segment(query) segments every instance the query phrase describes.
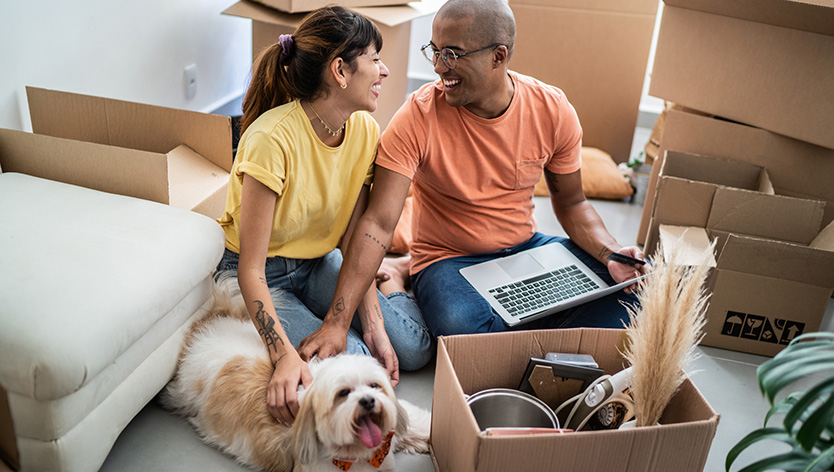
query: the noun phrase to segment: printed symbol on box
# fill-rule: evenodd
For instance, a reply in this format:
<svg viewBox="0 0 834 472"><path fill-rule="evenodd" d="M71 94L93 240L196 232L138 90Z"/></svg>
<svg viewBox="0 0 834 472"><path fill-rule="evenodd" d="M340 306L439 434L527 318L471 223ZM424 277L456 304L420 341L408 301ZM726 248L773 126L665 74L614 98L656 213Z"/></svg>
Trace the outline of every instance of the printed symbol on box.
<svg viewBox="0 0 834 472"><path fill-rule="evenodd" d="M744 339L758 340L761 334L765 318L762 316L748 314L743 326L744 327L740 337Z"/></svg>
<svg viewBox="0 0 834 472"><path fill-rule="evenodd" d="M728 311L723 328L721 334L730 336L737 337L741 334L742 327L745 315L745 314L737 312L732 311Z"/></svg>
<svg viewBox="0 0 834 472"><path fill-rule="evenodd" d="M760 340L761 341L776 344L779 342L779 338L771 323L769 319L765 318L764 321L764 325L761 333ZM779 320L777 320L777 327Z"/></svg>
<svg viewBox="0 0 834 472"><path fill-rule="evenodd" d="M803 333L805 327L805 323L795 322L797 321L782 320L778 320L776 322L783 321L785 326L782 332L782 336L778 344L788 345L794 338Z"/></svg>

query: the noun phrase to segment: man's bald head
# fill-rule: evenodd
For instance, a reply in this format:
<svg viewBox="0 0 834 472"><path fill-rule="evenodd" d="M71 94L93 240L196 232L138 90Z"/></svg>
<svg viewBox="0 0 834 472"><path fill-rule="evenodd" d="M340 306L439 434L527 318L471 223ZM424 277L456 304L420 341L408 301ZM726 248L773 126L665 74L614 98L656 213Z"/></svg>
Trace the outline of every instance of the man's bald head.
<svg viewBox="0 0 834 472"><path fill-rule="evenodd" d="M499 43L507 46L510 55L512 54L516 32L513 12L505 0L450 0L437 12L437 18L458 20L463 19L471 19L468 37L479 47L489 44Z"/></svg>

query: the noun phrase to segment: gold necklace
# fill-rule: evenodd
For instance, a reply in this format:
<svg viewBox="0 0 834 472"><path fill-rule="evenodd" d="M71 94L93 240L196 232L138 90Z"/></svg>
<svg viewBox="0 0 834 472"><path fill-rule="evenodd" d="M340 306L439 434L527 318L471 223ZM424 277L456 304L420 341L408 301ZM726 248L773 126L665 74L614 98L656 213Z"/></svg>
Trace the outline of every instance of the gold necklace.
<svg viewBox="0 0 834 472"><path fill-rule="evenodd" d="M335 137L339 136L342 132L345 126L344 123L339 129L335 130L331 129L319 115L313 107L311 102L308 102L311 108L315 115L323 126L324 126L326 130L331 136Z"/></svg>

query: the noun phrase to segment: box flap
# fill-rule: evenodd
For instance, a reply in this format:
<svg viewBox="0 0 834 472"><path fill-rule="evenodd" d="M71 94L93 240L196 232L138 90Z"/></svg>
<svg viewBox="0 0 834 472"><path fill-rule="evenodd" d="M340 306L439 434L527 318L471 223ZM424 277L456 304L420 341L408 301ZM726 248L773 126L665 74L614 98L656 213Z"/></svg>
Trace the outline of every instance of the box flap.
<svg viewBox="0 0 834 472"><path fill-rule="evenodd" d="M280 11L291 13L309 12L335 3L331 0L254 0L265 5ZM407 3L407 0L340 0L338 4L349 8L353 8L369 6L377 6L398 5Z"/></svg>
<svg viewBox="0 0 834 472"><path fill-rule="evenodd" d="M707 226L711 230L724 231L808 245L819 232L824 210L825 202L774 195L767 195L751 191L721 187L716 190Z"/></svg>
<svg viewBox="0 0 834 472"><path fill-rule="evenodd" d="M829 0L672 0L663 0L667 4L697 10L720 15L827 35L834 36L834 4Z"/></svg>
<svg viewBox="0 0 834 472"><path fill-rule="evenodd" d="M4 129L0 129L0 167L5 172L17 172L102 191L168 204L168 172L166 155L162 154L123 148Z"/></svg>
<svg viewBox="0 0 834 472"><path fill-rule="evenodd" d="M706 227L715 192L718 187L713 184L674 177L661 177L658 187L658 194L655 205L653 217L660 223L688 226Z"/></svg>
<svg viewBox="0 0 834 472"><path fill-rule="evenodd" d="M760 166L736 160L732 160L719 157L670 150L665 153L660 175L667 176L672 176L730 187L752 190L757 190L763 185L767 186L766 182L769 178L762 175L764 168Z"/></svg>
<svg viewBox="0 0 834 472"><path fill-rule="evenodd" d="M440 7L435 1L423 1L421 2L412 2L406 5L379 7L358 7L353 9L374 21L387 26L395 26L435 12ZM257 21L296 28L308 13L285 13L249 0L242 0L227 8L222 13L228 15L251 19Z"/></svg>
<svg viewBox="0 0 834 472"><path fill-rule="evenodd" d="M718 261L718 269L752 274L777 279L783 279L811 285L834 289L834 252L779 241L729 234Z"/></svg>
<svg viewBox="0 0 834 472"><path fill-rule="evenodd" d="M184 143L202 156L229 172L233 161L231 121L229 117L130 102L32 87L26 87L33 129L34 133L159 153L166 153Z"/></svg>
<svg viewBox="0 0 834 472"><path fill-rule="evenodd" d="M658 9L659 4L658 0L631 0L627 1L617 0L591 0L579 2L575 0L509 0L509 5L512 7L516 5L526 5L559 9L577 10L622 13L655 15Z"/></svg>
<svg viewBox="0 0 834 472"><path fill-rule="evenodd" d="M814 248L827 250L834 251L834 221L832 221L818 234L810 244L810 246Z"/></svg>
<svg viewBox="0 0 834 472"><path fill-rule="evenodd" d="M204 158L185 145L181 145L168 153L168 171L170 199L170 206L186 209L192 209L205 200L207 196L213 194L228 184L229 176L228 172Z"/></svg>
<svg viewBox="0 0 834 472"><path fill-rule="evenodd" d="M769 172L763 168L760 176L760 180L757 189L758 192L770 195L772 195L776 193L771 180Z"/></svg>
<svg viewBox="0 0 834 472"><path fill-rule="evenodd" d="M461 434L456 430L461 429L473 432L477 431L477 424L471 411L466 403L464 393L456 374L446 342L450 337L440 336L438 340L437 357L433 392L431 432L431 443L436 444L456 444L453 452L446 448L436 449L435 459L438 463L438 470L475 470L475 454L466 452L478 450L479 435L475 434Z"/></svg>
<svg viewBox="0 0 834 472"><path fill-rule="evenodd" d="M710 244L710 240L707 233L706 229L700 227L667 225L661 224L659 227L659 238L663 248L663 254L664 260L670 260L671 256L670 251L675 251L675 260L681 265L696 265L703 259L702 255L706 252ZM713 254L708 262L708 267L716 267L716 262Z"/></svg>

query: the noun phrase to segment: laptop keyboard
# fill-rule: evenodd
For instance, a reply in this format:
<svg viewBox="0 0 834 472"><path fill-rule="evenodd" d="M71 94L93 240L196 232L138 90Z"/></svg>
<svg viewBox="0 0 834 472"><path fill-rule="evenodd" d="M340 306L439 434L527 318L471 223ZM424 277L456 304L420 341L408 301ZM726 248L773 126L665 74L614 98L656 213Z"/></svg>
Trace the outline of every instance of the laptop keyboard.
<svg viewBox="0 0 834 472"><path fill-rule="evenodd" d="M574 265L570 265L535 277L494 288L489 291L511 315L517 316L549 306L566 299L574 297L598 288L598 284L592 280Z"/></svg>

